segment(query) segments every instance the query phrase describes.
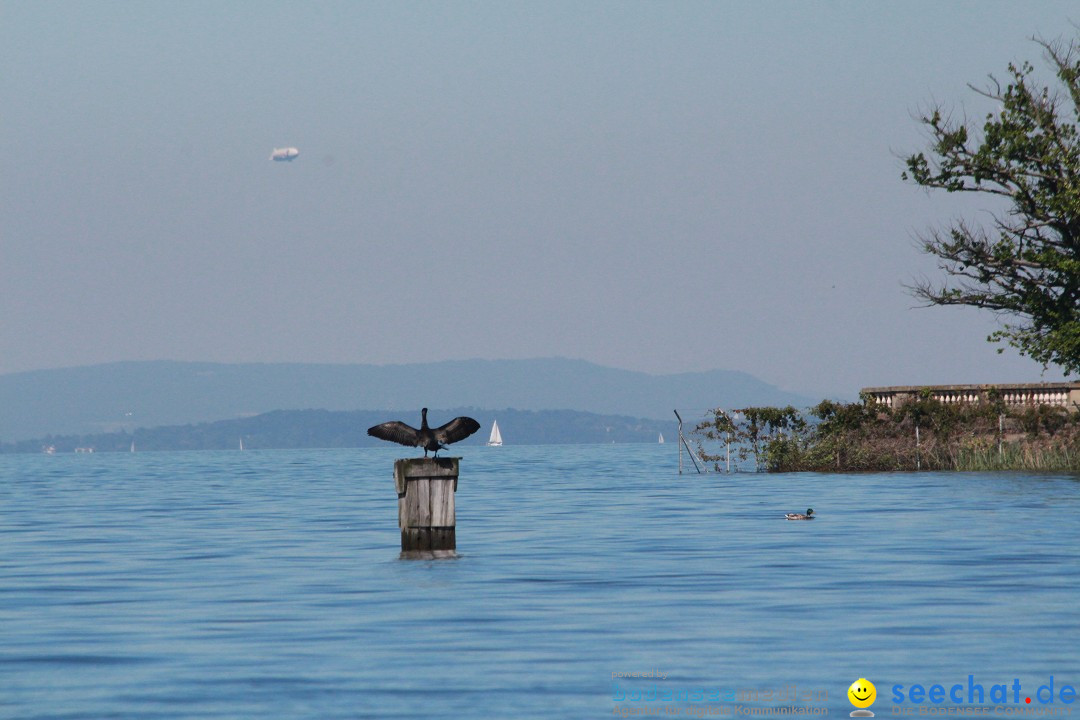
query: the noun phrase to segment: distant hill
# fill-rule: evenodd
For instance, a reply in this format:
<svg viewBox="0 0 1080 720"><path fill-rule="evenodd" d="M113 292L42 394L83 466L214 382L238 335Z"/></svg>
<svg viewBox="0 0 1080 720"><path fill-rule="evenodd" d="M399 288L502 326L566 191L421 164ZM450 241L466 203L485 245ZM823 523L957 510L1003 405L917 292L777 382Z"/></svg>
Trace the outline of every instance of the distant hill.
<svg viewBox="0 0 1080 720"><path fill-rule="evenodd" d="M552 358L524 360L474 360L402 365L226 364L162 361L128 362L0 375L0 441L10 442L55 434L86 434L243 418L278 410L320 409L344 411L363 409L442 407L514 408L521 410L568 410L642 418L667 419L675 408L740 407L750 405L810 405L812 400L779 389L743 372L717 370L708 372L656 375L604 367L579 360Z"/></svg>
<svg viewBox="0 0 1080 720"><path fill-rule="evenodd" d="M419 411L354 411L300 410L296 411L275 411L253 417L178 426L165 426L109 433L48 436L1 445L2 452L40 452L44 446L52 446L57 453L74 452L76 448L92 448L97 452L128 452L134 443L137 451L239 449L242 440L244 449L344 448L392 445L366 435L367 428L390 419L400 419L414 426L419 426ZM661 432L670 443L678 436L674 415L670 421L653 420L570 411L527 411L507 409L496 412L464 408L446 410L431 409L430 420L435 424L441 424L458 415L466 414L478 420L483 429L451 448L486 444L493 421L498 419L505 445L607 443L657 443ZM420 451L398 447L406 455Z"/></svg>

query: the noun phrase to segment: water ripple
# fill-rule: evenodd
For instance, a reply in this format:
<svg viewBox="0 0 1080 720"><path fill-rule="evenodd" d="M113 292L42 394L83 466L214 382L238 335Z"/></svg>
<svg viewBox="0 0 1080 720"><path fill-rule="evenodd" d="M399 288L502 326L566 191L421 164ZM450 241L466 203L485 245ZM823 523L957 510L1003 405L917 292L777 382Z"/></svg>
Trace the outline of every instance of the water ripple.
<svg viewBox="0 0 1080 720"><path fill-rule="evenodd" d="M1075 549L1080 543L1080 485L1074 477L1021 474L678 475L668 446L469 448L457 494L459 556L451 561L400 559L391 449L0 457L0 611L5 635L0 657L0 715L23 718L457 717L574 718L612 715L611 673L659 667L669 674L668 687L698 684L769 689L786 684L828 688L831 714L847 713L846 685L862 674L926 683L960 675L1080 679L1074 608L1080 585ZM813 523L787 523L782 514L812 506L819 516Z"/></svg>

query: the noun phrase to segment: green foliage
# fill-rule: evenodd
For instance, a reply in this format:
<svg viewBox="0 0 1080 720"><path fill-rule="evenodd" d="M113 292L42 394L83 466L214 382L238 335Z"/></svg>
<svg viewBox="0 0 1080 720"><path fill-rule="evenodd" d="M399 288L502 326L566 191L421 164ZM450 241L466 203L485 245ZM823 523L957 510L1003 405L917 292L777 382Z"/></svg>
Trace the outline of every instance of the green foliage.
<svg viewBox="0 0 1080 720"><path fill-rule="evenodd" d="M736 410L731 413L718 408L710 412L711 417L698 425L693 432L699 436L699 453L706 462L713 462L719 470L721 461L726 462L728 450L734 446L737 460L744 462L752 457L757 471L775 470L785 467L789 463L791 450L798 447L807 427L806 422L800 411L792 406L782 408L770 407L749 407ZM725 446L725 453L713 455L705 451L702 440L721 441Z"/></svg>
<svg viewBox="0 0 1080 720"><path fill-rule="evenodd" d="M957 220L942 230L934 229L921 238L924 251L939 258L939 267L951 278L939 286L925 281L911 288L915 295L933 305L964 305L989 309L1013 320L988 338L990 342L1004 342L1042 363L1059 365L1068 375L1080 371L1080 133L1076 124L1080 113L1080 45L1075 41L1067 44L1038 41L1055 73L1060 90L1054 91L1034 81L1032 64L1008 65L1009 79L1004 85L992 77L987 89L974 91L995 102L999 108L986 116L981 132L935 107L919 119L930 135L929 151L908 156L903 178L926 188L975 193L1003 202L1007 210L995 214L989 229Z"/></svg>
<svg viewBox="0 0 1080 720"><path fill-rule="evenodd" d="M928 390L892 409L864 397L857 404L823 401L803 415L792 408L747 408L729 413L717 409L695 430L702 450L706 443L723 442L723 453L701 455L720 470L730 448L741 462L752 459L756 471L860 471L1002 469L1077 471L1080 467L1080 413L1050 406L1022 409L1006 409L999 393L990 392L982 403L944 403L932 398Z"/></svg>
<svg viewBox="0 0 1080 720"><path fill-rule="evenodd" d="M1038 472L1061 472L1080 473L1080 447L1075 442L1049 447L1041 447L1018 444L1005 446L1000 450L990 447L969 446L962 448L959 452L955 469L961 471L985 471L1018 470Z"/></svg>
<svg viewBox="0 0 1080 720"><path fill-rule="evenodd" d="M1018 416L1020 425L1030 438L1035 438L1044 433L1049 436L1055 436L1068 425L1070 417L1063 407L1040 406L1028 409Z"/></svg>

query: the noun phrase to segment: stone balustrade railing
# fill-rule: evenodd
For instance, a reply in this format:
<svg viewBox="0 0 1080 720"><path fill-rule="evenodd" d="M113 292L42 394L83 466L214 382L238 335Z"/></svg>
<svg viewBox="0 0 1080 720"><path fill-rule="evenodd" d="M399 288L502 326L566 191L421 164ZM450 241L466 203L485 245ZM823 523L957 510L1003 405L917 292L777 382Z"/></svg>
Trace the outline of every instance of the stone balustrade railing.
<svg viewBox="0 0 1080 720"><path fill-rule="evenodd" d="M949 404L972 404L989 402L990 392L995 389L1006 407L1014 408L1035 407L1046 405L1080 410L1080 383L1063 382L1007 385L952 385L930 386L898 386L865 388L861 391L877 402L891 408L918 397L921 393L926 392L935 400Z"/></svg>

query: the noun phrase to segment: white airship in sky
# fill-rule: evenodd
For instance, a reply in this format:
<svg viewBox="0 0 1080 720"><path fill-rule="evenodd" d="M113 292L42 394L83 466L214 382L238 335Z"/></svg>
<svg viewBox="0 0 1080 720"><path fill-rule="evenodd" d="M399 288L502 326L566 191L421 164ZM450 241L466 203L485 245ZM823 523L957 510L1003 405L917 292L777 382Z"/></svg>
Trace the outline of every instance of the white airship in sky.
<svg viewBox="0 0 1080 720"><path fill-rule="evenodd" d="M288 148L277 148L273 149L270 159L274 161L293 161L299 154L299 150L293 146Z"/></svg>

